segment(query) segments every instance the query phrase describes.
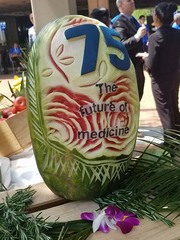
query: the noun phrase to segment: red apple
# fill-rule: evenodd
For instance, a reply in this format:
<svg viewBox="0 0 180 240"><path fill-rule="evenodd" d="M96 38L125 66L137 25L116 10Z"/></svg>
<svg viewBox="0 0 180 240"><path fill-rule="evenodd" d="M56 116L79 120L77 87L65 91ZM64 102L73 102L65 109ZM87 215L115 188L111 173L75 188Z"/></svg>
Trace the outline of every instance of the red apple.
<svg viewBox="0 0 180 240"><path fill-rule="evenodd" d="M14 101L14 107L15 107L17 111L22 111L22 110L26 109L26 98L22 96L18 96Z"/></svg>
<svg viewBox="0 0 180 240"><path fill-rule="evenodd" d="M1 113L2 113L3 118L7 118L11 115L16 113L17 111L15 107L9 107L5 109L3 109Z"/></svg>

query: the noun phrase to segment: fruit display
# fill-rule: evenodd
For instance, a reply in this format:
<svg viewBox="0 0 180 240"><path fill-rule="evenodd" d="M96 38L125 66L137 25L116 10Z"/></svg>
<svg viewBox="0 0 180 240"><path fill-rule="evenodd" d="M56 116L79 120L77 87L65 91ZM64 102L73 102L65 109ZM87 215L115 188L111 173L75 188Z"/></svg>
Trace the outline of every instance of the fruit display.
<svg viewBox="0 0 180 240"><path fill-rule="evenodd" d="M28 116L33 148L39 171L48 187L56 194L70 200L85 199L92 199L107 193L115 189L121 180L121 176L126 172L134 149L139 121L139 102L136 78L133 65L129 58L127 51L116 32L95 19L79 16L66 16L50 23L41 30L31 50L29 57L27 79L27 88Z"/></svg>
<svg viewBox="0 0 180 240"><path fill-rule="evenodd" d="M24 72L22 76L23 77L20 77L16 75L14 77L14 81L13 79L12 86L13 94L20 95L25 95L25 91L24 93L26 86L26 75L25 77ZM23 83L23 87L22 85Z"/></svg>
<svg viewBox="0 0 180 240"><path fill-rule="evenodd" d="M26 109L26 103L25 92L26 80L24 76L23 76L20 78L16 76L15 75L12 85L12 87L9 82L8 82L10 90L12 94L12 98L10 98L1 93L0 96L0 101L1 101L5 98L9 100L9 106L6 107L0 110L0 121L3 121L10 117L14 116L17 113L22 111Z"/></svg>

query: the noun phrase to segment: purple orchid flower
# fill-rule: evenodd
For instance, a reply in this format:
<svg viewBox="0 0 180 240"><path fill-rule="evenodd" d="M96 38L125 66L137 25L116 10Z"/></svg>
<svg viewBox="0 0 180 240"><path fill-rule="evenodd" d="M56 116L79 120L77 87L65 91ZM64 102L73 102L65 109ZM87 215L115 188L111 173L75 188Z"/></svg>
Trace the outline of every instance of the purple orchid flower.
<svg viewBox="0 0 180 240"><path fill-rule="evenodd" d="M102 210L99 214L96 212L83 212L81 215L81 219L84 220L88 220L93 221L93 232L95 232L98 230L103 231L101 232L107 233L112 229L117 230L117 228L120 228L123 234L129 233L132 230L133 226L138 226L139 224L139 220L138 220L136 215L126 211L122 211L122 210L115 206L111 205Z"/></svg>

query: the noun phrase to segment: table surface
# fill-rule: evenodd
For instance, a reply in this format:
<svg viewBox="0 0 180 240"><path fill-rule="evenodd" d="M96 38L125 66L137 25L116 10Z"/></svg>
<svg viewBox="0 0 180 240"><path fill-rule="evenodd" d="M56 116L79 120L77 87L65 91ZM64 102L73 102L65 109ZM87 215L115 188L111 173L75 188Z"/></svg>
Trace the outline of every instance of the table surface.
<svg viewBox="0 0 180 240"><path fill-rule="evenodd" d="M60 197L59 197L52 193L50 189L43 183L32 186L32 189L36 190L36 194L34 196L33 203L29 209L29 212L34 215L41 213L44 218L49 217L47 221L55 221L58 217L60 222L80 219L80 215L82 212L95 210L99 207L97 204L91 201L81 201L69 202ZM180 240L180 217L175 220L175 226L169 228L164 224L160 222L155 222L150 220L146 218L144 219L140 219L140 226L134 227L132 231L124 236L120 231L111 230L110 233L106 234L99 232L92 234L88 240ZM7 193L11 196L16 192L13 190L6 192L0 192L0 201L1 203L7 194Z"/></svg>

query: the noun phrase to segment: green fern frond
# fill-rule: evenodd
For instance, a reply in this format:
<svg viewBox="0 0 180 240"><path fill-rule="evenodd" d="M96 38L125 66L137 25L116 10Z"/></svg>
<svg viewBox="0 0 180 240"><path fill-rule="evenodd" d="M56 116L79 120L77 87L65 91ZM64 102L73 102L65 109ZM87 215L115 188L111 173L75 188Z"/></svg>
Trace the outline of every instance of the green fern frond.
<svg viewBox="0 0 180 240"><path fill-rule="evenodd" d="M143 140L147 145L144 151L137 151L139 157L133 157L128 170L122 179L118 190L106 196L93 200L102 208L110 204L114 204L122 209L127 210L136 214L140 217L147 217L153 220L159 220L172 227L173 222L167 218L176 212L176 216L175 218L180 216L179 212L180 210L180 168L177 166L180 162L180 150L179 131L170 131L166 133L169 138L168 144L163 145L159 144L154 141L148 142L147 140ZM165 211L169 213L165 215L160 214Z"/></svg>

